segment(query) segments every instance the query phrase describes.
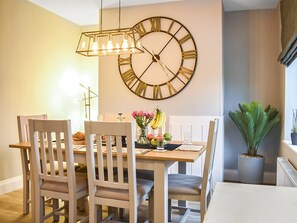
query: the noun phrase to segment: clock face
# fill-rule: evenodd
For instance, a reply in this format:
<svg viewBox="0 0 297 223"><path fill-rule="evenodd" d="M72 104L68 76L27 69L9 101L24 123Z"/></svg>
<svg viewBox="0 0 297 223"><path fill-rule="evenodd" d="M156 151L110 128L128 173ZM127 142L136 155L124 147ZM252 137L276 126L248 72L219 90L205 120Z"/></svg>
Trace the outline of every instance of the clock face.
<svg viewBox="0 0 297 223"><path fill-rule="evenodd" d="M139 35L136 41L140 41L142 47L145 53L141 54L119 55L118 60L118 64L121 77L126 86L136 95L143 98L153 100L161 100L172 97L185 88L190 81L194 74L197 62L197 51L195 42L190 32L179 22L173 19L165 17L150 17L136 24L134 27L137 31Z"/></svg>

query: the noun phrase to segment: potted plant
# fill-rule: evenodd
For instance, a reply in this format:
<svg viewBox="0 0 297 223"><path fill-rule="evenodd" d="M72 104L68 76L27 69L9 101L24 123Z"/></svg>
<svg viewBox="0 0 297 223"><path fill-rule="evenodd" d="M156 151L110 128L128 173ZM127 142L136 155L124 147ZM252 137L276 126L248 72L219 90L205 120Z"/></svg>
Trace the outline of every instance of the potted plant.
<svg viewBox="0 0 297 223"><path fill-rule="evenodd" d="M231 119L237 126L242 136L247 147L247 152L238 156L238 171L239 181L245 183L256 183L260 184L263 182L264 164L264 157L258 154L259 146L265 137L269 132L280 120L279 113L277 109L273 108L269 105L263 110L262 104L257 102L252 102L249 104L245 103L239 104L239 110L234 112L230 111L229 115Z"/></svg>
<svg viewBox="0 0 297 223"><path fill-rule="evenodd" d="M292 145L297 145L297 109L294 110L293 108L292 128L291 131L291 137Z"/></svg>

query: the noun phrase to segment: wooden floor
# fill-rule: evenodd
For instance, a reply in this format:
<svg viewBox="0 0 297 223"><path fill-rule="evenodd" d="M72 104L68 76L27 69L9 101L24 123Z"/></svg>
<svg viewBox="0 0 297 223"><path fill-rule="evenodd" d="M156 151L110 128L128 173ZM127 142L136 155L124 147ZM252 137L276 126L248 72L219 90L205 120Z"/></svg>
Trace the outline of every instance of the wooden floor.
<svg viewBox="0 0 297 223"><path fill-rule="evenodd" d="M0 223L31 223L32 221L31 214L25 215L22 214L22 190L17 190L1 196L0 197ZM139 217L138 222L143 223L148 215L148 210L146 202L145 204L139 207L138 211ZM194 213L192 211L186 222L189 223L200 223L200 218L199 213ZM172 221L173 220L174 222L178 222L181 217L177 212L174 212ZM60 217L60 221L58 222L65 222L64 217ZM78 214L83 215L88 215L87 210L86 212L80 213ZM52 222L51 218L44 221L47 223ZM46 212L51 210L51 208L50 207L46 207ZM194 205L197 208L196 204Z"/></svg>

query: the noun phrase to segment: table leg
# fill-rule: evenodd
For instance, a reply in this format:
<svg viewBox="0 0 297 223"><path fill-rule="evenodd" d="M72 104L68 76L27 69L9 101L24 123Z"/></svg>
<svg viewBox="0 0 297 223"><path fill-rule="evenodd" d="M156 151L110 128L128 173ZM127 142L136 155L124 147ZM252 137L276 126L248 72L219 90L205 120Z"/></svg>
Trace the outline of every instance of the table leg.
<svg viewBox="0 0 297 223"><path fill-rule="evenodd" d="M153 165L155 165L154 172L154 222L162 223L167 223L168 221L168 214L167 216L168 210L168 169L165 162L157 162Z"/></svg>
<svg viewBox="0 0 297 223"><path fill-rule="evenodd" d="M185 174L187 173L186 166L186 162L178 162L178 173L181 174ZM185 207L187 206L187 202L185 201L183 201L179 200L178 202L178 206ZM185 212L186 211L181 209L180 211L179 211L182 216Z"/></svg>
<svg viewBox="0 0 297 223"><path fill-rule="evenodd" d="M32 168L33 164L33 160L31 150L29 149L30 165L30 185L31 189L30 193L31 199L31 210L32 222L38 222L36 216L35 209L36 211L35 205L35 201L34 184L33 167Z"/></svg>

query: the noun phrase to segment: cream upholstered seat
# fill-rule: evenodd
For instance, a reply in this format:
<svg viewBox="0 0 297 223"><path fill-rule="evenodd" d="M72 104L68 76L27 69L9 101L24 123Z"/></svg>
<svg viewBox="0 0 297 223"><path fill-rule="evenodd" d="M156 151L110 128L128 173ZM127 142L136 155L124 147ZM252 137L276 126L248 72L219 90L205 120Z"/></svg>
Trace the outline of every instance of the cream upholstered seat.
<svg viewBox="0 0 297 223"><path fill-rule="evenodd" d="M104 205L111 207L121 208L125 208L129 209L129 222L132 223L137 222L137 208L139 204L150 196L151 191L153 187L153 182L148 180L136 180L136 164L135 155L134 134L134 127L132 122L105 122L85 121L86 144L87 156L89 191L89 218L90 222L97 222L98 218L97 209ZM126 136L127 148L122 148L122 136ZM127 161L128 178L124 178L124 165ZM103 146L102 141L103 134L106 138L106 146ZM116 146L113 147L111 142L114 137L116 141ZM114 166L117 166L117 175L114 177ZM99 175L98 177L95 173L96 165L98 167ZM94 152L95 143L94 142L94 135L96 140L96 149L97 153ZM105 165L107 168L107 176L105 176L104 169Z"/></svg>
<svg viewBox="0 0 297 223"><path fill-rule="evenodd" d="M168 196L169 200L168 205L169 209L168 212L169 216L168 218L171 222L171 200L174 199L178 200L195 201L200 202L200 210L201 222L203 222L204 217L207 207L207 199L208 195L212 188L212 177L213 163L215 151L219 120L215 119L214 121L210 121L207 144L206 147L206 155L204 164L203 175L202 177L190 175L182 174L168 174ZM183 218L180 222L185 222L186 219L191 209L187 209Z"/></svg>
<svg viewBox="0 0 297 223"><path fill-rule="evenodd" d="M52 213L48 215L44 216L44 197L50 197L67 201L68 215L69 222L77 222L77 199L83 198L88 195L88 187L86 174L79 173L75 173L73 147L70 120L43 120L29 119L29 125L32 155L32 167L34 183L34 189L35 217L38 222L43 222L46 218L50 217ZM63 157L64 155L67 168L67 172L64 172L63 163ZM59 168L58 173L55 169L54 162L57 162ZM49 161L49 170L47 164Z"/></svg>
<svg viewBox="0 0 297 223"><path fill-rule="evenodd" d="M202 179L201 177L183 174L169 174L168 179L169 183L170 181L169 193L172 194L179 195L177 194L186 195L194 195L201 194L202 183Z"/></svg>

